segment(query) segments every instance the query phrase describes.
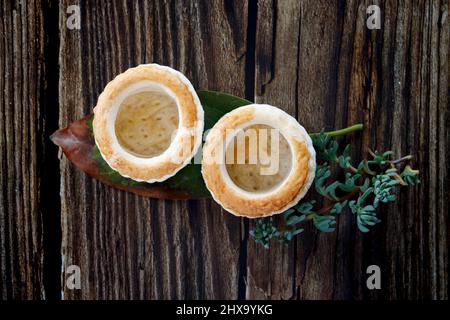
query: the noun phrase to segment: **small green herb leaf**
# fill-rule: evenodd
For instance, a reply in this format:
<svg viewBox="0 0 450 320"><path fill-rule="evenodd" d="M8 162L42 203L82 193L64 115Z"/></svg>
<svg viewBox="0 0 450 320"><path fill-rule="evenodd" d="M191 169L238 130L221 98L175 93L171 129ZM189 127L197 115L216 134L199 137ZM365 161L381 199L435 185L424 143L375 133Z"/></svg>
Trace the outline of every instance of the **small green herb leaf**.
<svg viewBox="0 0 450 320"><path fill-rule="evenodd" d="M290 215L286 220L286 224L289 225L294 225L305 220L306 215L297 216L299 215Z"/></svg>
<svg viewBox="0 0 450 320"><path fill-rule="evenodd" d="M332 232L336 229L332 226L336 224L335 217L330 215L326 216L318 215L317 214L313 216L313 222L315 227L319 230L323 232Z"/></svg>
<svg viewBox="0 0 450 320"><path fill-rule="evenodd" d="M255 242L260 244L264 246L265 248L269 248L269 243L272 238L279 235L279 233L277 229L273 226L273 220L272 216L267 218L261 218L256 220L255 225L256 223L255 229L250 231L250 235L254 238Z"/></svg>
<svg viewBox="0 0 450 320"><path fill-rule="evenodd" d="M402 179L409 185L414 185L420 183L419 176L419 170L414 170L408 165L406 165L401 175Z"/></svg>

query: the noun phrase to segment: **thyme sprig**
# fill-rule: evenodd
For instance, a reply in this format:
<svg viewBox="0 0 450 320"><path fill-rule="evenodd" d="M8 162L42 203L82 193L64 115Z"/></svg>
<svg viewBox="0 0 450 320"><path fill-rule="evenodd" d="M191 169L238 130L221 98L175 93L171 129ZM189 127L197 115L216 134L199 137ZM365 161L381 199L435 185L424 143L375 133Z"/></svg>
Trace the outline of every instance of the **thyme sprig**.
<svg viewBox="0 0 450 320"><path fill-rule="evenodd" d="M305 230L301 227L308 221L312 221L313 225L321 232L334 232L338 217L346 207L355 217L358 229L362 232L368 232L371 227L381 222L377 215L377 210L381 203L395 202L396 198L394 191L396 187L419 184L419 171L414 169L409 165L403 165L412 159L411 154L397 159L391 159L394 153L390 151L381 153L376 151L368 150L367 157L361 161L355 167L349 154L350 148L348 144L342 149L333 137L347 134L362 129L362 123L356 125L336 131L315 133L310 135L316 151L316 159L317 163L314 190L323 199L321 206L315 200L303 201L281 214L282 220L275 224L274 217L262 218L256 220L255 228L249 232L256 242L269 249L270 239L276 239L284 243L288 243L296 236ZM344 171L343 180L333 180L332 171L336 166Z"/></svg>

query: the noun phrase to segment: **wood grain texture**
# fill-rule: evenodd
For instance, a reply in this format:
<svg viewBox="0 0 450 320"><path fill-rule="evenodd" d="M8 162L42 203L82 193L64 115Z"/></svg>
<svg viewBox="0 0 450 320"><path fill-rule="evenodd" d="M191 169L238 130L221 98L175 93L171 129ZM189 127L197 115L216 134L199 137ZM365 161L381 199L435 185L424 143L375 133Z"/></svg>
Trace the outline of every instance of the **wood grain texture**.
<svg viewBox="0 0 450 320"><path fill-rule="evenodd" d="M220 298L238 298L241 230L242 221L222 211L218 205L209 201L160 201L146 199L108 188L79 172L63 158L61 163L62 217L62 246L63 268L73 264L79 265L82 273L82 290L64 289L64 299L87 298L177 299ZM64 125L90 112L104 86L116 75L137 64L154 62L173 67L183 72L197 88L228 91L239 96L244 96L245 84L246 16L246 3L219 2L116 1L103 4L93 1L81 2L82 26L80 31L66 29L66 7L74 1L60 2L61 49L60 54L60 126Z"/></svg>
<svg viewBox="0 0 450 320"><path fill-rule="evenodd" d="M450 167L447 157L450 151L449 48L450 41L449 0L382 1L378 0L321 0L153 1L35 0L31 1L3 1L0 6L0 251L0 289L2 299L238 299L449 299L449 235ZM147 199L107 187L75 169L49 141L48 136L55 130L90 113L105 85L118 74L135 65L153 62L168 65L182 71L198 89L225 91L261 103L273 104L294 115L307 130L333 129L362 121L365 126L364 132L342 138L352 146L352 155L357 162L363 149L394 150L396 156L414 154L414 166L421 170L421 183L418 187L399 189L397 203L380 207L381 222L368 234L360 234L350 211L342 213L335 233L324 235L308 224L304 234L287 246L275 243L267 251L252 241L248 233L255 222L232 217L211 200L193 201L162 201ZM378 264L382 272L382 290L366 290L366 267ZM382 25L380 31L366 28L366 7L375 3L381 7ZM81 290L70 290L65 285L67 267L74 264L81 267ZM66 27L69 5L79 5L81 9L81 30L71 30Z"/></svg>
<svg viewBox="0 0 450 320"><path fill-rule="evenodd" d="M340 218L337 233L325 235L309 228L295 244L283 249L278 243L264 254L250 242L247 261L256 261L249 265L249 298L352 299L380 298L397 299L448 299L448 212L449 164L443 159L449 151L449 128L445 125L449 116L448 84L449 68L449 38L448 1L379 2L375 1L259 1L258 3L258 30L256 48L256 82L255 93L257 101L274 104L297 116L300 122L309 130L332 129L359 122L365 125L364 133L345 138L353 147L353 156L359 159L358 149L394 150L396 156L412 153L416 156L415 164L421 171L421 183L418 187L400 190L397 204L381 207L382 224L369 234L363 236L356 230L354 218L347 210ZM372 292L366 289L366 268L373 264L380 265L382 272L382 290ZM378 3L383 15L381 30L369 30L365 24L367 6Z"/></svg>
<svg viewBox="0 0 450 320"><path fill-rule="evenodd" d="M58 162L54 161L57 149L50 145L47 137L57 127L48 123L53 119L52 112L57 112L57 106L51 106L51 71L47 60L49 49L47 32L50 25L46 18L52 7L48 1L29 1L25 2L3 1L0 7L0 82L0 208L0 296L4 299L40 299L53 296L58 284L46 275L47 271L57 274L59 257L55 260L55 252L48 243L54 240L58 241L58 232L49 231L53 226L57 226L58 212L54 203L58 203L58 193L53 184L57 169L50 167Z"/></svg>

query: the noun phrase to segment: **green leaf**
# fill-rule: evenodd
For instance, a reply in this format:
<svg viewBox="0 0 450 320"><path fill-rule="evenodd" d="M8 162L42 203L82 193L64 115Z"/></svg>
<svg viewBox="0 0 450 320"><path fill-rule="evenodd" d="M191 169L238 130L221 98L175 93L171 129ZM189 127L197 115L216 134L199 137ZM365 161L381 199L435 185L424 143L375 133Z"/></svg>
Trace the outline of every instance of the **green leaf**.
<svg viewBox="0 0 450 320"><path fill-rule="evenodd" d="M376 172L371 169L369 165L369 160L368 162L365 158L364 160L362 160L358 167L358 171L360 172L364 172L370 175L376 175Z"/></svg>
<svg viewBox="0 0 450 320"><path fill-rule="evenodd" d="M348 172L345 176L345 183L341 183L339 184L339 188L341 191L348 192L352 192L355 188L356 187L355 185L356 181L360 178L360 174L355 174Z"/></svg>
<svg viewBox="0 0 450 320"><path fill-rule="evenodd" d="M349 150L350 145L347 145L344 150L341 156L338 157L338 162L341 168L346 169L350 167L350 162L351 158L352 157L348 156Z"/></svg>
<svg viewBox="0 0 450 320"><path fill-rule="evenodd" d="M331 216L332 215L335 215L340 214L347 204L348 202L348 200L346 200L342 202L337 202L330 211Z"/></svg>
<svg viewBox="0 0 450 320"><path fill-rule="evenodd" d="M366 178L363 185L361 186L360 187L360 191L364 193L369 187L370 185L370 179L368 178Z"/></svg>
<svg viewBox="0 0 450 320"><path fill-rule="evenodd" d="M267 218L261 218L255 220L255 229L250 231L250 235L254 238L255 242L262 245L266 248L269 248L269 243L271 239L279 235L278 231L273 225L273 220L271 216Z"/></svg>
<svg viewBox="0 0 450 320"><path fill-rule="evenodd" d="M298 204L294 207L298 212L305 214L310 214L314 206L315 202L314 200L311 201L302 202Z"/></svg>
<svg viewBox="0 0 450 320"><path fill-rule="evenodd" d="M204 117L205 123L204 129L207 130L213 127L216 122L224 115L229 112L239 107L247 105L252 104L252 102L242 98L229 94L220 92L203 90L198 90L197 92L205 113Z"/></svg>
<svg viewBox="0 0 450 320"><path fill-rule="evenodd" d="M365 225L365 223L361 221L361 219L358 215L357 220L357 224L358 228L361 232L366 233L370 231Z"/></svg>
<svg viewBox="0 0 450 320"><path fill-rule="evenodd" d="M418 178L419 174L419 170L415 170L410 167L412 166L406 165L401 175L402 179L409 185L414 185L420 183L420 181Z"/></svg>
<svg viewBox="0 0 450 320"><path fill-rule="evenodd" d="M293 230L287 230L282 233L279 237L279 241L280 241L285 244L287 244L296 236L300 234L305 230L301 228Z"/></svg>
<svg viewBox="0 0 450 320"><path fill-rule="evenodd" d="M356 216L357 226L360 231L365 233L369 231L369 228L366 226L372 226L380 222L380 221L376 216L375 206L371 205L362 206L365 200L361 200L361 196L357 201L353 200L349 202L349 206L351 210Z"/></svg>
<svg viewBox="0 0 450 320"><path fill-rule="evenodd" d="M375 151L373 157L373 159L368 162L371 164L384 165L388 163L389 158L393 153L392 151L388 151L383 153L378 153L380 152Z"/></svg>
<svg viewBox="0 0 450 320"><path fill-rule="evenodd" d="M337 159L337 153L339 145L336 141L331 139L329 135L322 131L321 133L312 135L312 140L316 151L316 155L317 159L325 161L333 161Z"/></svg>
<svg viewBox="0 0 450 320"><path fill-rule="evenodd" d="M301 216L295 215L290 215L286 220L286 224L289 225L294 225L305 220L306 216L304 215L299 215Z"/></svg>
<svg viewBox="0 0 450 320"><path fill-rule="evenodd" d="M299 228L301 229L297 229L291 232L292 236L295 236L302 233L304 230L305 229Z"/></svg>
<svg viewBox="0 0 450 320"><path fill-rule="evenodd" d="M283 213L286 218L291 215L291 214L295 212L294 208L291 208L287 210Z"/></svg>
<svg viewBox="0 0 450 320"><path fill-rule="evenodd" d="M363 208L365 212L366 211L375 211L375 209L372 205L368 205Z"/></svg>
<svg viewBox="0 0 450 320"><path fill-rule="evenodd" d="M374 196L375 194L374 202L374 206L377 208L380 202L385 203L395 201L396 197L392 194L394 187L401 183L393 177L397 174L393 171L390 172L383 174L378 175L373 178L372 182L374 189Z"/></svg>
<svg viewBox="0 0 450 320"><path fill-rule="evenodd" d="M315 227L319 230L323 232L332 232L336 229L332 226L336 223L334 216L326 215L328 216L317 215L316 213L313 218L313 222Z"/></svg>
<svg viewBox="0 0 450 320"><path fill-rule="evenodd" d="M315 188L318 193L324 196L328 195L325 184L327 179L331 176L331 172L330 167L327 162L317 166L316 169Z"/></svg>
<svg viewBox="0 0 450 320"><path fill-rule="evenodd" d="M390 158L394 153L393 151L387 151L383 153L383 157L386 159Z"/></svg>
<svg viewBox="0 0 450 320"><path fill-rule="evenodd" d="M363 205L363 204L368 196L373 192L373 188L367 188L363 194L358 198L357 202L359 206Z"/></svg>
<svg viewBox="0 0 450 320"><path fill-rule="evenodd" d="M325 192L328 196L329 196L334 200L338 200L338 198L335 193L336 192L336 188L341 184L337 181L334 182L326 187Z"/></svg>

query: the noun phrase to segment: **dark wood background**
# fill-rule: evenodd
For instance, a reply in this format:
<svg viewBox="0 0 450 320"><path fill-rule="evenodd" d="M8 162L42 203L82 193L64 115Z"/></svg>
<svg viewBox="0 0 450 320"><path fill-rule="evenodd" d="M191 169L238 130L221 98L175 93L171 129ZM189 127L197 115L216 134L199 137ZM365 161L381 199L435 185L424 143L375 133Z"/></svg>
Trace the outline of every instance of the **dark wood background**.
<svg viewBox="0 0 450 320"><path fill-rule="evenodd" d="M2 299L117 299L205 298L210 299L260 298L265 299L447 299L449 295L449 150L449 0L379 1L296 0L220 1L117 1L40 0L20 1L2 0L0 4L0 273L0 290ZM358 122L365 123L365 132L346 138L353 146L353 156L359 159L360 151L368 147L381 150L393 149L396 155L415 154L414 165L421 170L421 185L398 192L399 202L381 208L381 224L364 236L357 231L353 215L342 214L336 233L323 235L309 226L305 234L288 246L275 243L266 251L248 238L254 221L232 217L212 201L161 201L144 198L109 188L75 169L49 140L51 132L90 113L104 87L114 76L132 66L152 61L182 70L197 88L225 91L255 101L276 105L294 115L309 130L340 128ZM70 290L65 287L64 269L73 263L81 267L82 290ZM366 267L372 264L380 265L382 273L382 290L366 290ZM366 29L366 6L378 3L382 14L381 30ZM81 8L81 31L66 28L67 6L78 3Z"/></svg>

